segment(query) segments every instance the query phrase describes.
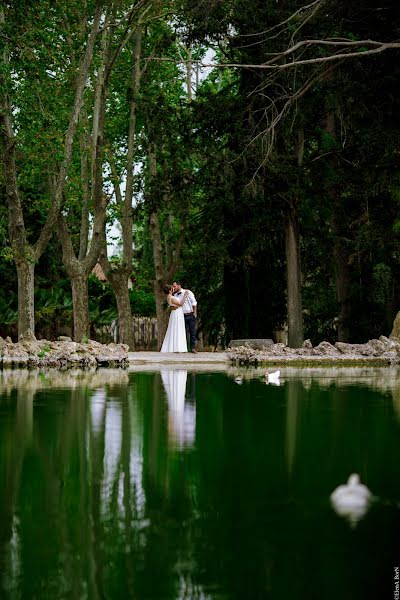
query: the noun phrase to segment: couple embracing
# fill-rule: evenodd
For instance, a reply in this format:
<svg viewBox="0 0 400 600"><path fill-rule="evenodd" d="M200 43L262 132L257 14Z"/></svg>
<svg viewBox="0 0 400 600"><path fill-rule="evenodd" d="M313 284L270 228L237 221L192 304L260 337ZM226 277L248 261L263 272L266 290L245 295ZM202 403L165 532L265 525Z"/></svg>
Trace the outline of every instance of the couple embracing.
<svg viewBox="0 0 400 600"><path fill-rule="evenodd" d="M171 311L168 326L163 343L161 348L161 352L187 352L186 331L190 334L190 352L197 353L195 346L196 340L195 336L196 332L197 304L193 291L182 288L180 282L175 282L170 286L168 285L164 287L164 291L166 299Z"/></svg>

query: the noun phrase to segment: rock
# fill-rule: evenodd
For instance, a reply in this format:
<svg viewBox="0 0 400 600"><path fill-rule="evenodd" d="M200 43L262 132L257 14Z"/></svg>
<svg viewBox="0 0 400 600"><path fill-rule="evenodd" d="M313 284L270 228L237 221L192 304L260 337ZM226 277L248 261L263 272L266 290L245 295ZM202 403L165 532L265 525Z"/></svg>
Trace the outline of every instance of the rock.
<svg viewBox="0 0 400 600"><path fill-rule="evenodd" d="M3 358L1 362L3 366L17 366L21 365L59 368L95 368L100 365L108 365L124 367L128 365L128 356L129 346L121 344L114 344L104 345L91 339L86 343L81 344L71 341L59 341L53 342L45 340L37 340L31 337L31 339L24 339L16 344L3 342L0 346L0 353Z"/></svg>
<svg viewBox="0 0 400 600"><path fill-rule="evenodd" d="M231 340L227 348L234 348L246 346L256 350L262 350L265 348L273 346L274 344L273 339L243 339Z"/></svg>
<svg viewBox="0 0 400 600"><path fill-rule="evenodd" d="M306 347L304 348L302 347L295 350L295 353L301 356L311 356L313 351L313 348Z"/></svg>
<svg viewBox="0 0 400 600"><path fill-rule="evenodd" d="M379 339L385 346L386 350L393 351L400 351L400 342L396 341L397 340L390 339L383 335L379 337Z"/></svg>
<svg viewBox="0 0 400 600"><path fill-rule="evenodd" d="M67 336L59 336L57 339L57 341L64 342L72 342L72 341L71 337Z"/></svg>
<svg viewBox="0 0 400 600"><path fill-rule="evenodd" d="M302 345L302 348L307 349L312 349L313 347L311 342L310 339L305 339Z"/></svg>
<svg viewBox="0 0 400 600"><path fill-rule="evenodd" d="M6 338L6 342L10 344L14 343L13 342L10 336L7 336Z"/></svg>
<svg viewBox="0 0 400 600"><path fill-rule="evenodd" d="M257 364L258 360L258 356L259 352L253 349L248 346L237 346L239 347L229 348L228 346L227 353L231 361L235 363L242 364Z"/></svg>
<svg viewBox="0 0 400 600"><path fill-rule="evenodd" d="M272 354L277 355L282 355L286 353L286 348L285 344L281 343L275 343L272 349Z"/></svg>
<svg viewBox="0 0 400 600"><path fill-rule="evenodd" d="M383 353L388 350L385 344L382 340L378 339L373 339L368 342L368 343L375 351L378 355Z"/></svg>
<svg viewBox="0 0 400 600"><path fill-rule="evenodd" d="M327 341L323 341L311 350L311 355L318 355L322 356L327 355L338 355L340 350L328 342Z"/></svg>
<svg viewBox="0 0 400 600"><path fill-rule="evenodd" d="M24 340L15 345L19 347L27 352L32 355L36 354L40 352L41 348L40 344L36 341L32 341Z"/></svg>
<svg viewBox="0 0 400 600"><path fill-rule="evenodd" d="M382 353L375 349L375 347L369 343L361 344L352 344L341 342L336 342L335 345L339 352L346 355L376 356Z"/></svg>

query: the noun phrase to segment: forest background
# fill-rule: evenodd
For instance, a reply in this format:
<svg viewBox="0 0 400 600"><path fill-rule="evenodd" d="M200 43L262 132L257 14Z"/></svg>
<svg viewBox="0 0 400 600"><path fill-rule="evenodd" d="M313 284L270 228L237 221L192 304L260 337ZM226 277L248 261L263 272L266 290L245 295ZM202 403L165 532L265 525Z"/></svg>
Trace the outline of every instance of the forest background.
<svg viewBox="0 0 400 600"><path fill-rule="evenodd" d="M129 0L16 0L2 3L0 10L0 281L0 336L56 336L69 324L77 341L91 336L92 328L118 319L120 340L132 346L131 315L157 316L161 341L168 317L161 288L176 278L195 292L199 305L199 329L209 344L226 344L231 338L274 338L287 325L289 346L297 347L308 337L315 344L323 340L360 342L389 333L400 304L400 187L399 141L400 7L397 0L316 0L312 2L265 0ZM103 283L91 272L98 262L109 281ZM117 251L111 254L107 242L112 234Z"/></svg>

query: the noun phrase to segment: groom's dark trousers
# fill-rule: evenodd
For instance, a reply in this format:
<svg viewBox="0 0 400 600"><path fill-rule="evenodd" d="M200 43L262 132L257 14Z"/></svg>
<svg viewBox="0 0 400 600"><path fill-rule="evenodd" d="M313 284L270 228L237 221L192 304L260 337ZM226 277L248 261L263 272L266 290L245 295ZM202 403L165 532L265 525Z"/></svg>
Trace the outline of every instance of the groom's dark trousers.
<svg viewBox="0 0 400 600"><path fill-rule="evenodd" d="M190 348L191 352L195 347L196 341L196 318L193 313L188 313L190 314L184 314L185 324L186 330L190 337Z"/></svg>

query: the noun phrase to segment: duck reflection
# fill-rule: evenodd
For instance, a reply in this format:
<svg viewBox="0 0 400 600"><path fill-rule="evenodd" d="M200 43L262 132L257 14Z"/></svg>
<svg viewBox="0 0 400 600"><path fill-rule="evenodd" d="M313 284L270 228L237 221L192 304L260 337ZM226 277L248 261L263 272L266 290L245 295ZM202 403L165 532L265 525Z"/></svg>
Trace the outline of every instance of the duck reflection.
<svg viewBox="0 0 400 600"><path fill-rule="evenodd" d="M173 369L169 370L163 369L160 373L167 397L168 403L168 426L170 441L179 448L190 447L194 444L196 427L195 386L195 376L193 373L189 374L186 370L177 370Z"/></svg>

